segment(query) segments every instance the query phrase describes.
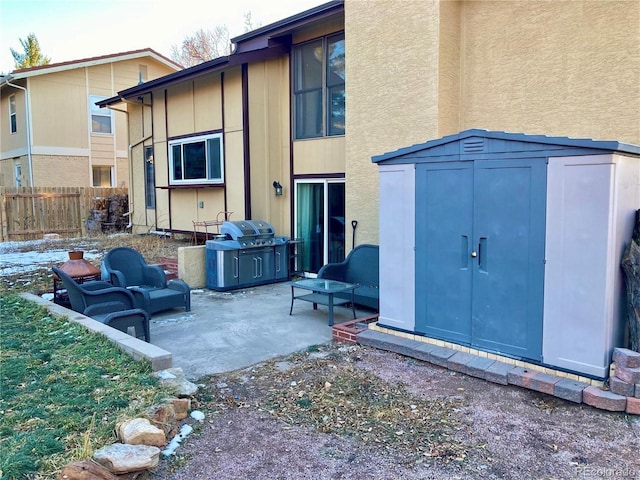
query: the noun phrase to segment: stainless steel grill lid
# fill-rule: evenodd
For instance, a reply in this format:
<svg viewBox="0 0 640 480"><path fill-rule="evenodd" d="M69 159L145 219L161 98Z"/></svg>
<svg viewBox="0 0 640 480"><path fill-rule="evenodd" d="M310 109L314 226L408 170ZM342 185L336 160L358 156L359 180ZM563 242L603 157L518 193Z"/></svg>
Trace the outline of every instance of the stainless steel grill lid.
<svg viewBox="0 0 640 480"><path fill-rule="evenodd" d="M227 240L222 240L228 247L230 241L236 242L237 248L246 248L250 247L275 245L275 230L271 224L263 220L242 220L240 221L227 221L222 224L219 231L225 236Z"/></svg>

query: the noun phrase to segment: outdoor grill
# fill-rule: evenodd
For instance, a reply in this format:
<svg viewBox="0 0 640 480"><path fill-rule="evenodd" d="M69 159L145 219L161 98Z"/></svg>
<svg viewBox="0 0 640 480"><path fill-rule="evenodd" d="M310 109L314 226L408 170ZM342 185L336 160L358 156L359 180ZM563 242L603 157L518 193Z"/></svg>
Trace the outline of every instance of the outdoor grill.
<svg viewBox="0 0 640 480"><path fill-rule="evenodd" d="M206 287L216 290L223 291L287 280L289 276L288 265L288 237L275 236L275 230L271 224L262 220L243 220L239 221L225 221L220 227L220 234L206 242Z"/></svg>

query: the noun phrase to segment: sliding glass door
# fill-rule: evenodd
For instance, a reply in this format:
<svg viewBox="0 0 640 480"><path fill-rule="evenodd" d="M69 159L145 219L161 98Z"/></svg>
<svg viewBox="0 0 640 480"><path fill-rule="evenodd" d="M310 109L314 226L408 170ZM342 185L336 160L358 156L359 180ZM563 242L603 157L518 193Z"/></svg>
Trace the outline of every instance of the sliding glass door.
<svg viewBox="0 0 640 480"><path fill-rule="evenodd" d="M345 191L344 180L313 179L309 180L296 180L296 199L295 210L296 236L304 241L301 254L302 270L308 273L316 273L326 263L343 261L345 253Z"/></svg>

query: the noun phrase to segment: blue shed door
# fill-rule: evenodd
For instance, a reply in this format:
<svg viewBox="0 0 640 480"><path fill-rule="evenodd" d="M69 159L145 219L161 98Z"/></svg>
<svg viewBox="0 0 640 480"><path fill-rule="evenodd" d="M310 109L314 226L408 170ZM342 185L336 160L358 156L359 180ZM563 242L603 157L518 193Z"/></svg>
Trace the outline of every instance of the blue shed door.
<svg viewBox="0 0 640 480"><path fill-rule="evenodd" d="M416 165L416 330L427 335L488 350L536 360L541 360L544 265L545 204L546 200L546 163L543 159L527 160L484 160Z"/></svg>

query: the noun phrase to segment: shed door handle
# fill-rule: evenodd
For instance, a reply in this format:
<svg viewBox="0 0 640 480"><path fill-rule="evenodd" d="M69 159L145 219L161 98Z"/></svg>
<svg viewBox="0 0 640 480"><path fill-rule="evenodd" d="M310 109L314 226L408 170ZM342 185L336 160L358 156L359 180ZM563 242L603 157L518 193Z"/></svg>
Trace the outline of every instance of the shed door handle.
<svg viewBox="0 0 640 480"><path fill-rule="evenodd" d="M474 258L476 258L478 254L476 251L472 251L471 253L471 257Z"/></svg>

